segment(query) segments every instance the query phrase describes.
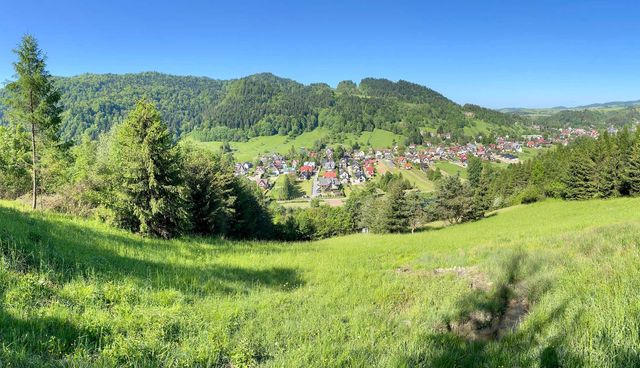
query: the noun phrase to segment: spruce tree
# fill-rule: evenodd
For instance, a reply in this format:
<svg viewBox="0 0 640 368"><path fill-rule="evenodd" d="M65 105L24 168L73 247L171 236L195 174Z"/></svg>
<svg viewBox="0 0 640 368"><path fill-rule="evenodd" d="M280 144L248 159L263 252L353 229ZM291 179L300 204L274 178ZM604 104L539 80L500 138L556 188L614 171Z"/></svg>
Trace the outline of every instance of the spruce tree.
<svg viewBox="0 0 640 368"><path fill-rule="evenodd" d="M384 199L384 205L382 215L383 224L382 229L383 232L398 233L407 231L409 223L409 213L404 193L405 185L401 180L396 180L391 182Z"/></svg>
<svg viewBox="0 0 640 368"><path fill-rule="evenodd" d="M472 189L477 188L480 184L483 168L482 160L479 158L474 156L470 156L467 162L467 171L469 183Z"/></svg>
<svg viewBox="0 0 640 368"><path fill-rule="evenodd" d="M587 150L583 148L584 149L577 149L571 158L568 169L567 175L564 180L566 187L566 199L580 200L591 199L597 194L597 188L595 179L596 177L596 167Z"/></svg>
<svg viewBox="0 0 640 368"><path fill-rule="evenodd" d="M627 162L624 169L623 175L624 181L628 190L629 194L635 196L640 195L640 130L636 136L635 141L632 146Z"/></svg>
<svg viewBox="0 0 640 368"><path fill-rule="evenodd" d="M427 221L427 213L425 209L425 200L418 191L410 191L405 197L408 216L408 224L412 233L421 226Z"/></svg>
<svg viewBox="0 0 640 368"><path fill-rule="evenodd" d="M59 128L61 109L59 105L60 95L54 87L53 80L46 68L46 57L39 47L36 39L30 35L25 35L20 45L14 52L19 58L13 65L17 79L7 85L8 98L6 102L9 108L8 114L10 121L30 133L31 149L32 208L36 210L38 194L40 189L40 172L39 161L41 148L55 145Z"/></svg>
<svg viewBox="0 0 640 368"><path fill-rule="evenodd" d="M171 135L167 127L161 120L160 114L153 104L147 101L139 101L123 123L117 129L114 145L114 197L110 206L115 212L118 223L122 226L146 235L168 238L175 236L187 228L188 219L184 197L185 192L178 153L173 144Z"/></svg>
<svg viewBox="0 0 640 368"><path fill-rule="evenodd" d="M284 175L283 183L282 184L280 196L282 200L290 200L295 198L297 194L297 190L293 181L289 175Z"/></svg>

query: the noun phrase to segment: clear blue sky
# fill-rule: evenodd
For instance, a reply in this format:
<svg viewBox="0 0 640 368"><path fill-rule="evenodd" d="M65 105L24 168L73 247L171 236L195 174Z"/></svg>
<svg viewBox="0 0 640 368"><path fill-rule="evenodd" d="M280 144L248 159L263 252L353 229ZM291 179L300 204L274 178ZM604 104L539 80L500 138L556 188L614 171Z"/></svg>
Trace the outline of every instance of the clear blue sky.
<svg viewBox="0 0 640 368"><path fill-rule="evenodd" d="M11 51L26 32L36 35L49 58L49 70L55 75L74 75L87 72L102 73L120 73L152 70L181 75L200 75L226 79L267 71L303 82L327 82L332 85L344 79L358 80L368 76L404 79L426 85L461 103L470 102L492 107L577 105L604 101L640 99L640 5L635 1L551 1L539 0L517 1L276 1L79 1L5 1L0 12L0 82L12 77L11 62L15 59Z"/></svg>

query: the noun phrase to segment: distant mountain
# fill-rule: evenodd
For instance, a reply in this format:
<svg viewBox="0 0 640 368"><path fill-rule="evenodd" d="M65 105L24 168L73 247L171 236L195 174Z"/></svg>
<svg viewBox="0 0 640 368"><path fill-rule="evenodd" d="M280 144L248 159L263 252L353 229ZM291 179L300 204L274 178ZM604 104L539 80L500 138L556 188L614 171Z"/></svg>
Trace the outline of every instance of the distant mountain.
<svg viewBox="0 0 640 368"><path fill-rule="evenodd" d="M603 103L598 103L587 105L575 107L574 109L593 109L606 108L627 107L640 106L640 100L633 101L619 101Z"/></svg>
<svg viewBox="0 0 640 368"><path fill-rule="evenodd" d="M86 132L96 136L122 120L138 99L147 98L155 102L175 136L180 137L192 132L201 139L220 140L238 140L253 136L280 134L296 135L323 126L334 132L359 133L377 128L416 137L422 127L439 128L463 137L465 127L472 126L481 119L490 127L507 131L524 119L515 115L470 105L461 106L439 93L424 86L402 80L395 82L385 79L365 78L358 84L351 81L343 81L335 89L324 83L306 85L268 73L257 74L233 80L220 80L203 77L177 76L151 72L133 74L87 74L71 77L56 77L56 84L62 93L63 115L62 138L74 139Z"/></svg>
<svg viewBox="0 0 640 368"><path fill-rule="evenodd" d="M528 114L545 114L549 115L562 110L582 110L620 108L625 108L629 107L640 106L640 100L635 100L633 101L617 101L601 103L593 103L593 104L577 106L573 107L559 106L547 108L501 108L496 110L501 112L527 115Z"/></svg>
<svg viewBox="0 0 640 368"><path fill-rule="evenodd" d="M635 101L630 101L599 103L568 108L563 106L548 108L510 108L500 109L499 111L528 117L533 122L545 127L555 128L571 126L573 127L594 128L600 129L612 126L621 126L633 124L640 122L640 100Z"/></svg>

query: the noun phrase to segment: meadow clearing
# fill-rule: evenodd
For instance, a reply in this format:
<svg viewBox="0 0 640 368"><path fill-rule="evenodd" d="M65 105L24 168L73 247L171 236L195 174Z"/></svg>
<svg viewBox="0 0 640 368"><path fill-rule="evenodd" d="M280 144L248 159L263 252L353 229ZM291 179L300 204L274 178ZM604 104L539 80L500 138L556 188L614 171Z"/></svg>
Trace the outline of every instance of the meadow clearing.
<svg viewBox="0 0 640 368"><path fill-rule="evenodd" d="M395 235L362 234L305 243L239 242L191 237L169 241L142 238L98 223L55 214L31 213L14 202L0 202L0 365L8 367L50 366L281 367L419 367L627 367L640 365L640 305L637 287L640 281L640 198L578 202L548 201L531 205L507 208L476 222L442 228L435 226L417 234Z"/></svg>

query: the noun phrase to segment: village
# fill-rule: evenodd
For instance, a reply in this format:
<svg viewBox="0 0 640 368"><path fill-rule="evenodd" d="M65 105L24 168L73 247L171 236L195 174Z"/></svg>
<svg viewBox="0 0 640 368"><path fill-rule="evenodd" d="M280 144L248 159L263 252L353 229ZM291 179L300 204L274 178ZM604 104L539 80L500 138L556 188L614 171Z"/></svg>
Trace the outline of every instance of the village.
<svg viewBox="0 0 640 368"><path fill-rule="evenodd" d="M496 138L494 143L485 145L478 143L469 143L464 145L450 144L433 145L429 143L421 146L414 145L379 148L366 147L338 153L332 148L328 147L318 151L311 151L304 148L299 149L298 158L289 158L279 153L264 154L255 162L240 162L235 164L235 175L245 176L256 182L259 187L265 191L271 190L281 175L294 175L299 182L310 182L310 191L303 197L308 198L324 197L322 198L345 197L345 188L361 185L375 178L376 174L389 168L406 171L415 170L426 172L433 170L441 163L447 162L462 169L466 168L468 158L472 156L478 157L485 161L500 164L515 164L520 162L525 151L546 149L556 144L565 145L580 137L598 138L599 132L593 129L575 129L570 127L561 129L546 139L540 134L523 135L518 140L507 136Z"/></svg>

